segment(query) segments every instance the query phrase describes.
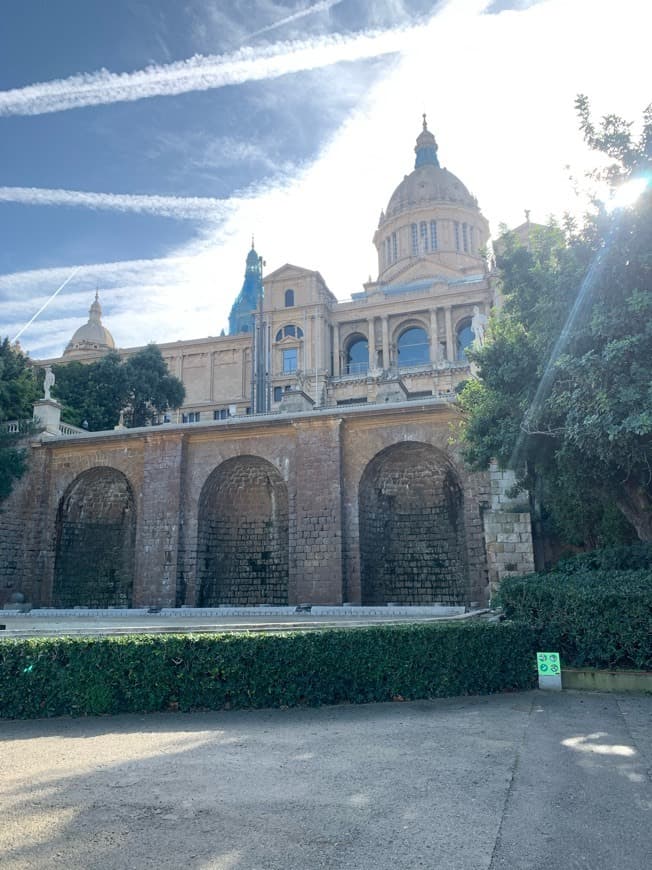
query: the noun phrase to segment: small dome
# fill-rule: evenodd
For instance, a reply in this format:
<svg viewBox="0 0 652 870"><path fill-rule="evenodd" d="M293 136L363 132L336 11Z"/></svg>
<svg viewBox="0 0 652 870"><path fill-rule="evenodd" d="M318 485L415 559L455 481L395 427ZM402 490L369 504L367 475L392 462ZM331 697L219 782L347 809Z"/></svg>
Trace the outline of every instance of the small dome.
<svg viewBox="0 0 652 870"><path fill-rule="evenodd" d="M115 342L110 332L101 322L102 311L97 291L95 297L90 307L88 322L75 331L63 354L68 356L76 351L101 350L110 350L115 348Z"/></svg>

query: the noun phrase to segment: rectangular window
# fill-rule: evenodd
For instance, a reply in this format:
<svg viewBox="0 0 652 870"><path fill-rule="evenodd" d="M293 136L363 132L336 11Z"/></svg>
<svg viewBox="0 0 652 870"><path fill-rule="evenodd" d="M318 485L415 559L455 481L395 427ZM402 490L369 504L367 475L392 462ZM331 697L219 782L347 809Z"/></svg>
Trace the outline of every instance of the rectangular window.
<svg viewBox="0 0 652 870"><path fill-rule="evenodd" d="M434 220L430 222L430 247L431 251L435 251L438 247L437 230L437 224Z"/></svg>
<svg viewBox="0 0 652 870"><path fill-rule="evenodd" d="M282 351L283 357L283 372L286 373L295 372L297 369L297 348L292 348L290 349L286 349Z"/></svg>
<svg viewBox="0 0 652 870"><path fill-rule="evenodd" d="M469 251L472 252L474 251L474 239L473 226L469 225L468 229L469 235Z"/></svg>
<svg viewBox="0 0 652 870"><path fill-rule="evenodd" d="M466 223L463 223L462 225L463 247L464 251L468 253L468 227Z"/></svg>
<svg viewBox="0 0 652 870"><path fill-rule="evenodd" d="M281 401L283 393L283 388L280 386L275 386L273 391L274 397L274 401L277 402Z"/></svg>
<svg viewBox="0 0 652 870"><path fill-rule="evenodd" d="M413 223L411 226L411 234L412 252L413 256L418 256L418 241L417 224Z"/></svg>
<svg viewBox="0 0 652 870"><path fill-rule="evenodd" d="M396 262L398 258L398 253L397 234L395 231L392 235L392 254L393 262Z"/></svg>
<svg viewBox="0 0 652 870"><path fill-rule="evenodd" d="M460 249L460 227L459 222L455 221L454 224L454 228L455 248L458 252Z"/></svg>
<svg viewBox="0 0 652 870"><path fill-rule="evenodd" d="M427 224L424 220L420 224L421 249L423 253L428 253L428 231Z"/></svg>
<svg viewBox="0 0 652 870"><path fill-rule="evenodd" d="M218 410L214 410L213 413L213 420L217 420L220 419L220 411Z"/></svg>
<svg viewBox="0 0 652 870"><path fill-rule="evenodd" d="M391 262L391 244L389 236L385 241L385 264L387 267Z"/></svg>

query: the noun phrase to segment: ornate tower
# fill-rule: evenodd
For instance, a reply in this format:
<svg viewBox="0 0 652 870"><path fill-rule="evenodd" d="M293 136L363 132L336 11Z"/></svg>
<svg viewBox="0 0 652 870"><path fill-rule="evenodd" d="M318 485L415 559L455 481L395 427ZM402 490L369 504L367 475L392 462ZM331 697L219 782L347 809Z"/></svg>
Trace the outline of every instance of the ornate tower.
<svg viewBox="0 0 652 870"><path fill-rule="evenodd" d="M255 250L252 238L252 246L247 256L244 281L241 290L232 307L229 317L229 334L233 335L252 331L252 315L258 308L263 295L262 270L262 259Z"/></svg>

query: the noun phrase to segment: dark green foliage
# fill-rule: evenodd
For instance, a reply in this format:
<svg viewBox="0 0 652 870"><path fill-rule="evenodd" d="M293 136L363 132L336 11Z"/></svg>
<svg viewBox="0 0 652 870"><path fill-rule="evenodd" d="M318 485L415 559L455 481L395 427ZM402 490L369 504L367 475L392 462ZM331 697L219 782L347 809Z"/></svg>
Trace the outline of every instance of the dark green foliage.
<svg viewBox="0 0 652 870"><path fill-rule="evenodd" d="M116 352L109 353L101 359L87 365L74 361L54 367L56 379L53 393L64 406L63 416L66 422L79 426L86 422L90 431L111 430L118 422L121 410L125 410L125 423L130 426L144 426L168 410L179 407L182 403L185 395L183 383L170 374L158 347L153 343L123 362Z"/></svg>
<svg viewBox="0 0 652 870"><path fill-rule="evenodd" d="M118 423L120 412L128 403L128 386L123 364L117 352L111 352L101 359L89 364L74 361L54 366L56 382L52 392L64 406L62 415L66 422L79 427L85 421L92 432L112 429Z"/></svg>
<svg viewBox="0 0 652 870"><path fill-rule="evenodd" d="M652 357L652 190L649 183L632 206L608 211L600 201L579 229L567 220L563 230L554 225L532 231L526 247L512 234L502 239L497 263L504 305L492 318L484 347L467 352L478 368L479 377L462 391L460 405L465 417L462 433L465 459L475 468L485 468L492 459L514 470L530 497L538 539L542 534L541 521L549 520L549 528L568 542L589 547L627 540L630 533L614 514L616 507L642 540L652 540L652 388L649 361ZM652 166L652 107L645 111L641 139L635 140L629 123L610 114L594 127L585 96L575 102L586 142L612 162L594 176L617 192L619 185L649 176Z"/></svg>
<svg viewBox="0 0 652 870"><path fill-rule="evenodd" d="M567 576L576 573L585 573L589 571L604 572L623 571L652 571L652 542L641 542L625 546L616 546L573 556L560 561L553 571Z"/></svg>
<svg viewBox="0 0 652 870"><path fill-rule="evenodd" d="M531 631L523 625L468 622L266 634L169 635L87 638L56 638L0 641L0 718L34 718L64 715L91 715L125 712L150 712L171 709L186 711L373 702L487 693L532 688L535 676Z"/></svg>
<svg viewBox="0 0 652 870"><path fill-rule="evenodd" d="M570 569L565 572L561 564L554 572L509 578L502 582L499 598L507 618L527 622L534 631L538 651L560 651L562 667L632 668L652 671L652 571L648 560L645 570L614 570L610 567L617 550L610 556L595 559L596 570L591 570L591 554L568 563ZM631 564L646 561L645 546L631 552Z"/></svg>
<svg viewBox="0 0 652 870"><path fill-rule="evenodd" d="M27 358L17 345L12 345L6 337L0 344L0 501L8 496L15 481L21 477L26 468L27 451L19 444L32 430L33 403L38 396L38 388L34 373ZM10 431L4 424L9 421L15 421L19 423L18 431Z"/></svg>

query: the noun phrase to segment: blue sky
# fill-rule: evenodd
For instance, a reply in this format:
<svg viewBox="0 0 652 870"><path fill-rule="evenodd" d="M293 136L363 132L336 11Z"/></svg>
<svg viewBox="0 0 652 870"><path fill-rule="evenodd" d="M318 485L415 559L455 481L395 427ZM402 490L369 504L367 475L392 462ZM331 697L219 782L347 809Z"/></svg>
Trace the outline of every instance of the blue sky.
<svg viewBox="0 0 652 870"><path fill-rule="evenodd" d="M21 335L21 343L35 358L60 354L74 329L84 322L96 288L100 291L105 321L120 347L220 334L240 285L251 234L270 271L288 261L320 271L337 297L346 298L378 270L371 241L379 213L403 175L412 169L414 141L424 110L438 141L440 160L472 189L496 232L499 223L520 224L526 207L537 221L574 205L566 164L578 175L595 162L581 143L573 110L574 94L587 92L598 114L612 111L637 119L650 98L644 3L636 0L442 0L438 4L421 0L259 0L255 2L196 0L4 0L0 50L0 335L14 336L73 272L69 283Z"/></svg>

